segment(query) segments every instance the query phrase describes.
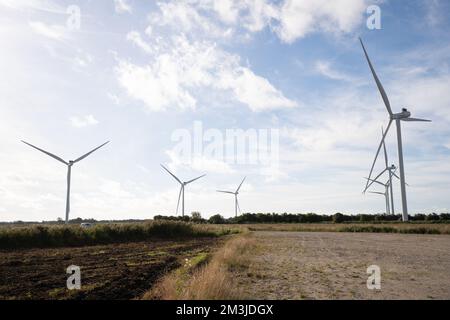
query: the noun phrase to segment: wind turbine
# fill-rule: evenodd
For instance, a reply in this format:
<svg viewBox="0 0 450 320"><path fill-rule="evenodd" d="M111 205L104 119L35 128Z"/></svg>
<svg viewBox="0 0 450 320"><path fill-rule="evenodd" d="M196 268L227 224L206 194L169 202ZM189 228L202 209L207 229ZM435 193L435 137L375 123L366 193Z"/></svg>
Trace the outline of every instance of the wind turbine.
<svg viewBox="0 0 450 320"><path fill-rule="evenodd" d="M390 210L389 204L389 200L388 187L387 187L385 192L383 193L381 192L377 192L371 191L368 193L382 195L385 197L386 201L386 214L389 214Z"/></svg>
<svg viewBox="0 0 450 320"><path fill-rule="evenodd" d="M238 214L238 208L240 213L240 210L241 212L238 201L238 197L239 191L246 178L245 176L244 178L239 186L235 192L229 191L224 191L218 190L216 191L222 193L233 194L235 197L235 215L237 218Z"/></svg>
<svg viewBox="0 0 450 320"><path fill-rule="evenodd" d="M72 167L74 164L79 162L87 157L102 147L109 143L109 141L103 144L75 160L72 160L66 161L59 157L51 153L37 147L27 142L23 141L22 142L35 149L44 153L62 163L66 165L67 165L68 170L67 175L67 186L66 209L66 214L65 221L66 225L69 221L70 203L70 197L71 177L71 173Z"/></svg>
<svg viewBox="0 0 450 320"><path fill-rule="evenodd" d="M185 186L207 175L205 174L189 181L185 182L183 182L166 168L166 167L161 164L161 167L171 175L181 186L177 204L177 207L176 214L178 214L180 199L182 196L182 215L184 218L185 212L185 195L184 190L185 192Z"/></svg>
<svg viewBox="0 0 450 320"><path fill-rule="evenodd" d="M382 195L385 196L386 206L386 214L392 213L390 214L395 215L394 206L392 196L392 176L398 177L395 173L394 171L389 171L389 178L386 183L383 183L375 179L376 180L372 179L365 178L369 181L371 186L374 183L378 184L384 187L385 191L384 193L378 192L369 191L369 193ZM390 194L391 196L391 202L389 199ZM386 170L382 171L386 173Z"/></svg>
<svg viewBox="0 0 450 320"><path fill-rule="evenodd" d="M394 176L400 179L396 174L395 171L397 170L396 166L392 164L393 165L389 166L388 156L386 148L385 141L383 140L384 134L384 130L382 127L382 139L381 141L383 148L385 164L385 169L381 172L379 176L374 179L369 179L371 178L366 179L369 183L367 184L365 189L364 194L370 186L375 182L377 182L377 179L387 171L388 171L389 175L389 190L391 201L390 200L391 206L390 205L391 211L391 212L394 216L395 212L394 203L393 190L392 177Z"/></svg>
<svg viewBox="0 0 450 320"><path fill-rule="evenodd" d="M403 151L401 131L401 121L410 122L432 122L428 120L416 118L412 118L410 112L404 107L400 113L393 113L388 97L375 71L361 38L359 39L369 66L385 105L390 119L387 127L376 153L369 175L369 179L371 178L374 167L385 138L388 133L393 121L396 121L397 132L398 154L399 158L400 180L402 204L402 217L404 222L408 221L408 212L406 190L405 173L403 157ZM370 184L368 179L366 187Z"/></svg>

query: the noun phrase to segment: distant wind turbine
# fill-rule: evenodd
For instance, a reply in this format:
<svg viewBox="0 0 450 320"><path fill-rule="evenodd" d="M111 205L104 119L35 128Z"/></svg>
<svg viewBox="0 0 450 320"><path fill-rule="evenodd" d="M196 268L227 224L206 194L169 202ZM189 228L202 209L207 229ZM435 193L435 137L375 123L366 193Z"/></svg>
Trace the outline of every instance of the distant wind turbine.
<svg viewBox="0 0 450 320"><path fill-rule="evenodd" d="M390 214L395 215L395 212L393 208L393 200L391 197L391 202L389 199L390 191L392 188L392 176L398 177L395 173L394 171L393 171L389 173L389 178L386 183L383 183L377 180L371 179L367 179L370 183L371 186L374 183L380 185L384 187L385 191L384 193L378 192L369 191L369 193L382 195L385 197L386 205L386 214L392 213Z"/></svg>
<svg viewBox="0 0 450 320"><path fill-rule="evenodd" d="M396 174L395 172L397 169L395 165L389 165L389 163L388 156L384 139L383 140L384 134L384 130L382 127L382 138L381 143L382 143L385 162L385 169L374 179L367 178L368 183L369 182L366 186L364 193L368 190L368 189L373 183L377 182L378 178L382 175L387 171L389 174L389 191L391 200L390 201L391 207L390 205L391 213L391 214L395 214L394 202L393 191L392 177L394 176L400 179Z"/></svg>
<svg viewBox="0 0 450 320"><path fill-rule="evenodd" d="M388 133L393 121L396 120L398 149L400 176L400 180L402 204L402 216L404 222L408 221L408 211L406 191L405 172L403 158L403 151L401 131L401 121L410 122L432 122L428 120L416 118L411 118L411 113L404 107L400 113L393 113L388 97L375 71L361 38L360 37L360 42L372 73L389 115L389 122L380 144L377 150L376 155L369 173L369 180L372 176L373 170L385 138ZM368 179L366 187L371 183Z"/></svg>
<svg viewBox="0 0 450 320"><path fill-rule="evenodd" d="M67 186L66 209L66 214L65 221L66 225L69 221L70 203L70 197L71 177L71 171L72 167L75 163L79 162L87 157L102 147L109 143L109 141L103 144L75 160L69 160L68 162L57 156L51 153L37 147L31 144L24 141L21 141L25 144L35 149L44 153L62 163L66 165L67 165L68 169L67 178Z"/></svg>
<svg viewBox="0 0 450 320"><path fill-rule="evenodd" d="M166 168L166 167L161 164L161 167L171 175L181 186L177 204L177 207L176 214L178 214L178 211L180 202L180 198L182 198L182 215L184 218L185 212L185 186L207 175L205 174L189 181L185 182L183 182Z"/></svg>
<svg viewBox="0 0 450 320"><path fill-rule="evenodd" d="M222 193L233 194L235 197L235 215L237 218L238 214L238 208L240 213L241 211L239 205L238 199L239 191L246 178L245 176L244 178L239 186L235 192L229 191L224 191L218 190L216 191Z"/></svg>

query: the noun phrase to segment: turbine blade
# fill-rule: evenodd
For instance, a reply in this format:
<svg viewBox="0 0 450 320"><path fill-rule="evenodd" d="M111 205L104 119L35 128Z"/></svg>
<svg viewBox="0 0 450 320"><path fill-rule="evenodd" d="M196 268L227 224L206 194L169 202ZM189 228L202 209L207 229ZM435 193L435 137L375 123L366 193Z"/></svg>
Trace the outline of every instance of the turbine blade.
<svg viewBox="0 0 450 320"><path fill-rule="evenodd" d="M191 183L207 175L205 174L201 176L200 176L185 183L186 185Z"/></svg>
<svg viewBox="0 0 450 320"><path fill-rule="evenodd" d="M384 141L388 133L393 121L391 118L388 125L380 143L374 160L371 167L368 178L370 179L372 176L373 171L381 148ZM367 181L366 187L364 191L364 192L366 191L368 187L369 181Z"/></svg>
<svg viewBox="0 0 450 320"><path fill-rule="evenodd" d="M239 201L236 199L238 209L240 214L242 214L239 204Z"/></svg>
<svg viewBox="0 0 450 320"><path fill-rule="evenodd" d="M400 120L403 120L401 121L412 122L433 122L430 120L415 118L404 118Z"/></svg>
<svg viewBox="0 0 450 320"><path fill-rule="evenodd" d="M394 175L399 181L400 179L400 177L394 172L392 172L393 177Z"/></svg>
<svg viewBox="0 0 450 320"><path fill-rule="evenodd" d="M365 190L364 189L364 194L370 186L376 181L378 181L378 177L379 178L389 169L385 169L375 178L374 179L368 178L368 184ZM372 182L369 182L370 181Z"/></svg>
<svg viewBox="0 0 450 320"><path fill-rule="evenodd" d="M244 178L239 186L236 191L236 193L238 193L242 185L246 179L246 177L244 177Z"/></svg>
<svg viewBox="0 0 450 320"><path fill-rule="evenodd" d="M161 167L171 175L175 180L181 184L183 184L180 179L179 179L173 174L164 166L161 164Z"/></svg>
<svg viewBox="0 0 450 320"><path fill-rule="evenodd" d="M385 196L384 195L386 194L379 192L368 192L372 194L377 194Z"/></svg>
<svg viewBox="0 0 450 320"><path fill-rule="evenodd" d="M236 194L234 192L226 191L217 190L217 192L221 193L234 194L232 195Z"/></svg>
<svg viewBox="0 0 450 320"><path fill-rule="evenodd" d="M383 148L385 161L386 169L389 166L388 161L388 157L387 153L386 146L384 139L382 138L383 144ZM383 138L384 136L384 130L382 127L382 136Z"/></svg>
<svg viewBox="0 0 450 320"><path fill-rule="evenodd" d="M369 57L362 40L360 37L359 39L365 54L368 63L376 83L381 95L387 110L390 115L392 115L393 114L389 100L385 91L377 75L371 62Z"/></svg>
<svg viewBox="0 0 450 320"><path fill-rule="evenodd" d="M22 140L20 141L27 145L37 150L42 152L55 159L65 164L66 165L68 165L68 162L65 161L61 158L51 153L37 147L33 145Z"/></svg>
<svg viewBox="0 0 450 320"><path fill-rule="evenodd" d="M77 159L72 162L75 163L76 163L84 159L96 151L104 146L110 142L111 141L108 141L98 147L89 152Z"/></svg>
<svg viewBox="0 0 450 320"><path fill-rule="evenodd" d="M178 215L179 206L182 192L183 188L183 184L180 189L180 191L177 204L176 215Z"/></svg>
<svg viewBox="0 0 450 320"><path fill-rule="evenodd" d="M372 182L372 183L376 183L380 185L384 186L386 185L381 182L376 180L366 178L366 180L368 180Z"/></svg>

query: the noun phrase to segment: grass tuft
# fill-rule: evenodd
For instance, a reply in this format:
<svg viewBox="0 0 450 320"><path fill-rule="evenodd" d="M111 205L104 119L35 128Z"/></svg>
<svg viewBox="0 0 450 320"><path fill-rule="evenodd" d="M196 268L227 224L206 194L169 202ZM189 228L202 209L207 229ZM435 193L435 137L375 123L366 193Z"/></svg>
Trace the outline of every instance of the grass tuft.
<svg viewBox="0 0 450 320"><path fill-rule="evenodd" d="M203 256L200 260L204 263L198 264L190 268L186 268L186 265L164 277L151 291L144 295L143 299L180 300L235 300L244 298L243 294L239 289L233 274L234 271L246 269L249 266L248 253L256 247L256 241L248 235L231 238L214 254L210 257L206 258Z"/></svg>

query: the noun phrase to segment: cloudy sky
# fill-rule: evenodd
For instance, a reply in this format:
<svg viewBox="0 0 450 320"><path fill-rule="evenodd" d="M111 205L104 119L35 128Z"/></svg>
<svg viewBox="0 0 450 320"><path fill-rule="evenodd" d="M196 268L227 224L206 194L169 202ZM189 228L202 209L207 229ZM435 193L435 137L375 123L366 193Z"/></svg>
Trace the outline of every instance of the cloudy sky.
<svg viewBox="0 0 450 320"><path fill-rule="evenodd" d="M244 212L378 213L384 210L383 197L361 194L380 136L381 127L387 124L388 118L357 39L363 38L395 111L407 106L414 116L432 119L433 124L405 123L403 131L409 206L412 213L450 211L450 34L449 3L445 1L289 0L174 0L160 1L128 0L0 0L0 221L55 219L64 215L66 172L65 165L19 142L25 140L69 160L74 159L110 139L110 144L74 166L72 173L72 217L104 219L149 218L157 214L174 215L179 185L158 164L165 164L185 181L205 173L206 177L186 188L186 212L200 211L204 217L217 213L233 216L233 197L216 193L216 189L235 189L245 175L248 179L241 189L240 204ZM219 155L206 153L212 136L223 136L223 146L234 143L225 133L236 129L258 132L258 141L264 141L264 132L275 133L271 142L278 140L277 161L236 162L230 154ZM201 141L201 147L188 156L178 153L180 133L190 133L193 140ZM381 9L381 30L367 28L368 8L374 3ZM397 164L395 133L392 129L387 144L390 162ZM265 151L264 143L236 152L239 158ZM396 182L396 210L400 211L399 186ZM375 171L384 169L380 161Z"/></svg>

